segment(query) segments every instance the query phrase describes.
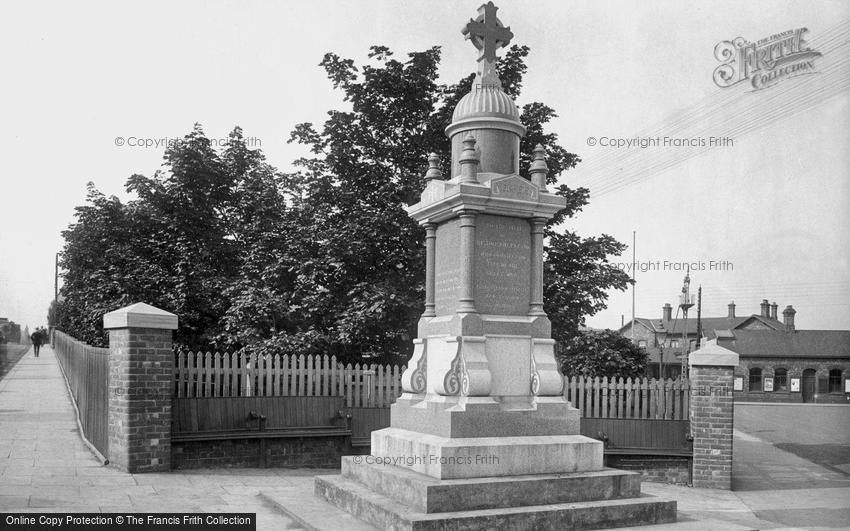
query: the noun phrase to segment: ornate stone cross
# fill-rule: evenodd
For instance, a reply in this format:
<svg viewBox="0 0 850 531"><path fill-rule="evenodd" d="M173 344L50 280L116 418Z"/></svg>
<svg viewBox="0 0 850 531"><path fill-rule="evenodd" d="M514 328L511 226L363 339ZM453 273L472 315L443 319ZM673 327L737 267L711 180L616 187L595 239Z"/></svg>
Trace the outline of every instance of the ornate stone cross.
<svg viewBox="0 0 850 531"><path fill-rule="evenodd" d="M476 81L479 84L493 84L502 86L495 71L496 53L498 48L507 46L513 37L509 27L504 26L496 15L497 8L491 1L479 7L479 17L470 20L462 30L462 34L467 37L480 52L478 60L479 64Z"/></svg>

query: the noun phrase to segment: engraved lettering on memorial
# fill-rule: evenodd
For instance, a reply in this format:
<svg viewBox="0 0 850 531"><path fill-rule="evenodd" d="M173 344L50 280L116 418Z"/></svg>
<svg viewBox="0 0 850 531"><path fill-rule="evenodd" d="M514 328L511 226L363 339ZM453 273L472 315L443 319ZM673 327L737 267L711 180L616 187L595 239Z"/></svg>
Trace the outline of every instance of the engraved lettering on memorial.
<svg viewBox="0 0 850 531"><path fill-rule="evenodd" d="M457 268L456 268L439 271L436 276L435 290L438 297L444 297L449 298L454 296L458 283L458 276L461 271Z"/></svg>
<svg viewBox="0 0 850 531"><path fill-rule="evenodd" d="M477 269L476 282L476 300L481 312L497 314L522 314L526 312L529 298L530 243L529 227L523 220L500 220L490 217L482 217L479 234L476 243Z"/></svg>
<svg viewBox="0 0 850 531"><path fill-rule="evenodd" d="M492 195L532 201L537 201L538 192L537 188L518 177L514 177L506 179L493 181L491 187Z"/></svg>
<svg viewBox="0 0 850 531"><path fill-rule="evenodd" d="M459 234L459 220L455 218L444 223L439 224L436 231L435 254L435 312L439 315L444 315L454 312L457 306L458 294L461 288L461 268L459 251L460 247Z"/></svg>

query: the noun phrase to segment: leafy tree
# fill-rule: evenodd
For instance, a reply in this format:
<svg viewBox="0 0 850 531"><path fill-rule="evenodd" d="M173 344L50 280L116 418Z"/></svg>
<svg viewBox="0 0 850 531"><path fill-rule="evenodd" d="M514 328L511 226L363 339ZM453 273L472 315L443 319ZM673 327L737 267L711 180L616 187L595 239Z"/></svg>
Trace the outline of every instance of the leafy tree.
<svg viewBox="0 0 850 531"><path fill-rule="evenodd" d="M331 112L320 133L310 124L299 124L292 133L292 141L308 144L316 157L298 162L309 182L305 201L312 223L310 240L301 246L310 250L302 265L297 292L320 343L330 352L345 358L369 358L383 361L402 360L409 354L416 321L422 310L424 274L423 232L402 208L416 200L422 188L422 164L428 151L445 151L449 143L440 133L445 124L433 120L441 89L435 82L440 50L436 49L410 54L407 62L396 61L388 48L375 46L370 54L376 65L365 65L360 73L351 60L343 60L333 54L327 54L321 64L336 88L342 89L353 110Z"/></svg>
<svg viewBox="0 0 850 531"><path fill-rule="evenodd" d="M66 298L59 304L59 328L92 345L105 346L107 342L102 329L102 315L118 307L127 287L128 255L122 253L122 247L129 233L125 207L115 198L107 198L89 182L86 205L76 208L76 222L63 233L65 244L60 263L65 272L62 291Z"/></svg>
<svg viewBox="0 0 850 531"><path fill-rule="evenodd" d="M308 237L299 233L304 224L299 211L288 206L285 192L287 183L282 175L266 163L260 150L249 150L243 140L241 130L237 129L231 136L231 142L223 154L223 160L236 186L234 203L229 214L235 244L238 251L238 265L236 274L224 293L230 304L222 318L222 330L216 340L229 350L248 349L260 353L296 351L298 342L291 339L299 332L300 309L293 299L293 292L297 276L298 258L295 253L299 240L304 240Z"/></svg>
<svg viewBox="0 0 850 531"><path fill-rule="evenodd" d="M403 361L408 357L424 297L424 234L403 208L419 199L428 152L438 152L449 168L450 143L443 132L458 101L470 90L473 75L449 85L437 83L440 48L411 53L399 61L388 48L374 45L364 66L330 53L320 62L333 86L342 92L348 110L332 110L320 128L308 123L296 125L289 140L309 147L312 155L297 161L297 172L283 175L268 164L259 150L248 149L237 126L223 152L216 151L199 126L165 152L164 168L150 177L132 175L126 187L138 197L125 205L90 188L86 205L77 209L77 220L67 231L62 263L66 273L59 313L60 327L90 342L104 344L100 318L106 312L140 299L180 315L179 344L191 348L217 347L263 353L329 353L346 360ZM535 144L544 144L548 150L549 182L568 204L547 227L545 292L555 338L564 343L577 334L583 319L605 307L605 290L626 288L628 277L607 262L607 256L620 253L624 247L608 236L584 238L556 227L587 204L588 190L555 185L559 176L580 160L558 144L557 136L544 128L557 115L549 106L534 102L522 106L521 119L529 130L521 145L521 166L527 169ZM519 97L529 48L513 46L498 66L506 93Z"/></svg>
<svg viewBox="0 0 850 531"><path fill-rule="evenodd" d="M234 174L212 146L197 123L193 131L166 149L164 160L165 171L159 171L149 178L134 174L127 183L127 190L136 194L139 199L130 205L135 218L156 231L147 235L137 234L144 240L137 250L146 250L141 264L142 274L154 281L152 272L166 282L158 293L147 293L163 307L179 315L181 322L177 340L190 347L200 347L209 343L216 333L220 318L229 305L225 293L236 270L236 247L231 236L228 214L236 200ZM230 139L240 138L238 129Z"/></svg>
<svg viewBox="0 0 850 531"><path fill-rule="evenodd" d="M616 331L608 330L603 331L593 330L585 330L574 335L560 345L559 359L563 373L569 375L580 375L592 377L643 377L647 361L647 353L644 349L634 344L627 338Z"/></svg>
<svg viewBox="0 0 850 531"><path fill-rule="evenodd" d="M102 314L137 301L144 301L180 315L180 326L176 338L179 343L190 348L201 348L209 345L217 332L222 315L229 305L225 292L236 272L236 248L227 215L236 201L236 186L232 179L234 173L215 151L198 124L192 132L165 151L164 169L149 177L134 175L127 180L127 189L139 198L124 205L115 197L107 198L90 183L86 205L76 208L76 221L63 234L66 241L60 262L64 271L63 300L59 306L59 328L94 345L106 345L106 338L102 330ZM235 142L242 141L238 128L234 133Z"/></svg>

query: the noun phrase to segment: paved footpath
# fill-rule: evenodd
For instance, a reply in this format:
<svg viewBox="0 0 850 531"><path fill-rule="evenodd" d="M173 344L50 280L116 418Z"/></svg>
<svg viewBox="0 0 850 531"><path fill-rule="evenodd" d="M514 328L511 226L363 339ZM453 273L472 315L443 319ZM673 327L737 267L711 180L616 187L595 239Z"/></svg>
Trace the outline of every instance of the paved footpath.
<svg viewBox="0 0 850 531"><path fill-rule="evenodd" d="M294 523L258 496L261 489L311 480L316 470L252 469L224 469L163 473L129 474L101 464L80 438L74 410L54 353L49 347L42 347L40 357L34 358L32 348L0 382L0 512L245 512L258 513L258 529L292 529Z"/></svg>

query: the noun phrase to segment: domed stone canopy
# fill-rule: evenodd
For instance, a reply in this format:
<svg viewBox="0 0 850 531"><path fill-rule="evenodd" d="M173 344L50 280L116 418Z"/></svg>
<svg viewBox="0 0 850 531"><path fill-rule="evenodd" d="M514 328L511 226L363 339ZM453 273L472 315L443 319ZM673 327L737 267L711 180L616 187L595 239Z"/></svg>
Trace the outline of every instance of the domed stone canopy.
<svg viewBox="0 0 850 531"><path fill-rule="evenodd" d="M519 111L512 98L498 87L494 85L475 87L474 89L461 99L454 111L451 122L455 124L469 118L500 118L519 123Z"/></svg>
<svg viewBox="0 0 850 531"><path fill-rule="evenodd" d="M512 98L503 91L500 86L493 84L475 85L471 91L460 100L453 113L452 123L446 128L446 135L451 139L453 163L451 177L457 176L460 171L459 157L462 150L462 140L470 135L475 138L481 154L479 170L482 174L481 181L487 181L489 174L513 174L519 172L519 149L520 139L525 135L526 127L521 124L519 111Z"/></svg>

